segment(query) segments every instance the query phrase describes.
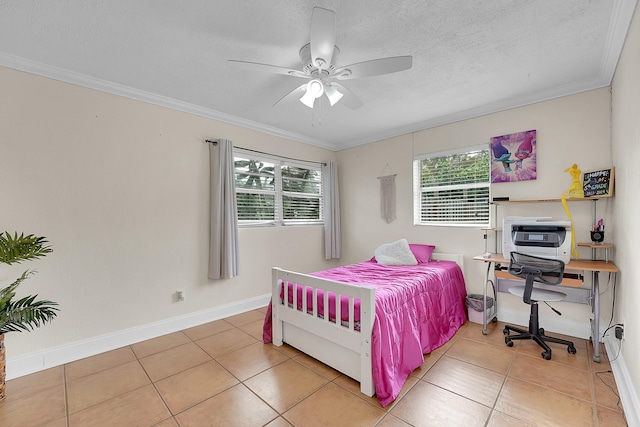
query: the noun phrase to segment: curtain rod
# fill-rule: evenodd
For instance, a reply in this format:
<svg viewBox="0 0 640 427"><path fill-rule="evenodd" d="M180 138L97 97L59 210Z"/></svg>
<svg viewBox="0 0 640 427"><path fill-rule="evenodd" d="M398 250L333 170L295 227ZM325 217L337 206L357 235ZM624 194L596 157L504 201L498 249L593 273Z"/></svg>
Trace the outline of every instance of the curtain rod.
<svg viewBox="0 0 640 427"><path fill-rule="evenodd" d="M326 162L320 162L308 160L289 157L279 155L271 153L255 150L242 147L235 146L233 147L242 150L261 154L278 157L278 158L302 162L318 164L326 167ZM206 143L211 143L215 145L217 144L217 141L209 140L205 140Z"/></svg>

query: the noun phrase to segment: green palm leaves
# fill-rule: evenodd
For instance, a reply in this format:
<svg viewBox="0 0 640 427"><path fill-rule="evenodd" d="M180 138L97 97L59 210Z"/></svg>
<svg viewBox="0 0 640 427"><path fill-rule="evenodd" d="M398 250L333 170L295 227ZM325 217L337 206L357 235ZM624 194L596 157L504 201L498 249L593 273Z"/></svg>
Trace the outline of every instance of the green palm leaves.
<svg viewBox="0 0 640 427"><path fill-rule="evenodd" d="M28 331L52 320L57 314L57 303L46 300L36 301L37 295L29 296L14 301L16 290L20 284L35 272L27 270L9 286L0 290L0 333ZM0 262L7 264L19 263L26 260L31 260L42 257L52 251L45 238L35 236L5 232L0 234Z"/></svg>
<svg viewBox="0 0 640 427"><path fill-rule="evenodd" d="M24 236L24 233L18 236L15 232L13 236L8 232L0 233L0 262L7 264L19 263L24 260L30 260L44 256L52 251L44 237L39 237L32 235Z"/></svg>

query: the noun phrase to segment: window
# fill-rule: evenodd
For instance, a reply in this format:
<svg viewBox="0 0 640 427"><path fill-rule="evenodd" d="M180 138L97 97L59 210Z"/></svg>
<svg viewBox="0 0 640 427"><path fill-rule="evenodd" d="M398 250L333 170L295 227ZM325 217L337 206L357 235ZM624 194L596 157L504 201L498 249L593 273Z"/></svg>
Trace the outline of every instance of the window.
<svg viewBox="0 0 640 427"><path fill-rule="evenodd" d="M320 168L297 165L274 159L238 155L234 157L235 167L235 177L237 208L239 225L281 225L304 224L323 224L322 182Z"/></svg>
<svg viewBox="0 0 640 427"><path fill-rule="evenodd" d="M414 224L427 225L489 225L489 217L490 167L488 147L474 147L461 150L414 157Z"/></svg>

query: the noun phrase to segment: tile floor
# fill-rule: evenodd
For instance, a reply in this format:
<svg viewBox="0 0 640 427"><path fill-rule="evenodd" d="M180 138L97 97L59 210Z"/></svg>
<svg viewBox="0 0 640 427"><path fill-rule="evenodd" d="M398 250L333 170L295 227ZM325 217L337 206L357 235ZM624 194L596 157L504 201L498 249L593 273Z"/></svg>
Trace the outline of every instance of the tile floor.
<svg viewBox="0 0 640 427"><path fill-rule="evenodd" d="M424 364L412 373L398 399L383 409L376 400L359 393L359 384L288 346L279 347L261 344L261 332L265 309L260 309L146 341L16 379L7 382L7 398L0 406L0 427L48 426L118 426L196 427L211 426L466 426L626 426L607 356L601 364L592 362L592 347L586 340L574 339L578 353L570 356L564 347L551 345L555 348L551 362L543 360L537 345L530 341L518 342L511 349L504 345L501 323L491 325L489 335L482 335L480 325L467 322L449 343L426 356Z"/></svg>

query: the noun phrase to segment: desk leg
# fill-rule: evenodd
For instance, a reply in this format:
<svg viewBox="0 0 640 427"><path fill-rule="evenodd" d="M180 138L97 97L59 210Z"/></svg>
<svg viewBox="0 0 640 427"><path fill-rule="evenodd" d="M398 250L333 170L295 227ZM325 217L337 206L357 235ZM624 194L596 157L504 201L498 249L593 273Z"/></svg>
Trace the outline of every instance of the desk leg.
<svg viewBox="0 0 640 427"><path fill-rule="evenodd" d="M600 315L599 273L598 271L592 271L592 276L593 307L592 313L593 311L594 318L592 321L592 326L591 330L593 347L594 351L593 360L599 363L601 360L599 353L599 313Z"/></svg>
<svg viewBox="0 0 640 427"><path fill-rule="evenodd" d="M484 288L483 295L483 321L482 332L484 335L488 335L487 325L489 321L487 314L487 287L489 282L489 278L491 267L492 262L487 262L487 268L485 278ZM497 302L494 297L494 304L497 304Z"/></svg>

